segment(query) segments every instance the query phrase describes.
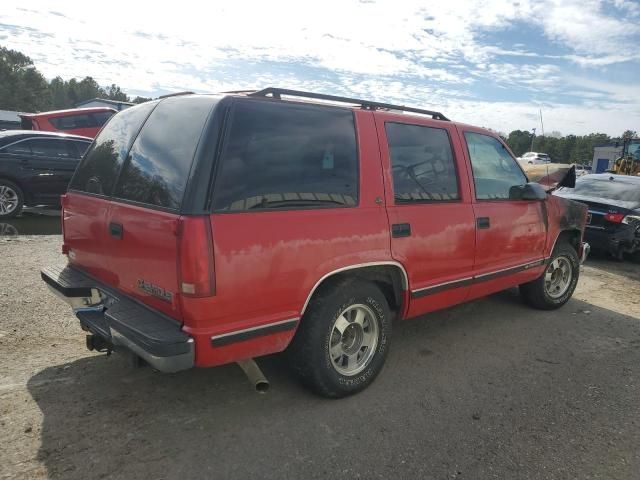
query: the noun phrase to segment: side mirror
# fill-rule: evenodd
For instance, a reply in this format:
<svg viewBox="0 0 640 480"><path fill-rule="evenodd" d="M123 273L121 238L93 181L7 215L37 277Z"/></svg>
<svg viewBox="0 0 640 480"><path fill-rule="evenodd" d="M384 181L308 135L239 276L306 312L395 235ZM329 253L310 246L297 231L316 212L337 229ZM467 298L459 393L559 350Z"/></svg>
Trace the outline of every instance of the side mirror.
<svg viewBox="0 0 640 480"><path fill-rule="evenodd" d="M537 200L541 201L547 199L547 193L545 189L539 184L534 182L530 182L524 185L520 185L511 187L509 193L509 198L515 200Z"/></svg>

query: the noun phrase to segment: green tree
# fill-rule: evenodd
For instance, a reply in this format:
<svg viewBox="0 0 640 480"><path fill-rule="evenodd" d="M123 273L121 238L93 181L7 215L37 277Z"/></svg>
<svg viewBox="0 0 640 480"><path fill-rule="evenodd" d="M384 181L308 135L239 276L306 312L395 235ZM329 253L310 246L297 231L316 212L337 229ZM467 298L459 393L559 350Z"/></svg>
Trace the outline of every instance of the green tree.
<svg viewBox="0 0 640 480"><path fill-rule="evenodd" d="M113 84L106 89L106 98L111 100L129 102L130 100L129 96L122 92L119 86Z"/></svg>
<svg viewBox="0 0 640 480"><path fill-rule="evenodd" d="M0 46L0 109L31 112L49 109L51 105L51 98L46 80L37 70L29 57L19 52Z"/></svg>
<svg viewBox="0 0 640 480"><path fill-rule="evenodd" d="M138 104L153 100L151 99L153 98L138 96L137 96L130 101L133 103Z"/></svg>
<svg viewBox="0 0 640 480"><path fill-rule="evenodd" d="M515 130L510 133L507 138L507 143L508 145L516 156L520 156L526 152L530 149L532 135L529 131Z"/></svg>

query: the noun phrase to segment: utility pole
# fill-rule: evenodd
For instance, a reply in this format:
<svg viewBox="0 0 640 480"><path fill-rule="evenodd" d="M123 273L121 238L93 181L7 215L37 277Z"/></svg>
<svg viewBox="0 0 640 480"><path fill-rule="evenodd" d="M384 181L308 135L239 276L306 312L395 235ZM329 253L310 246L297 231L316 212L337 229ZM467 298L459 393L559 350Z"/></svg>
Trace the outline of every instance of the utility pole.
<svg viewBox="0 0 640 480"><path fill-rule="evenodd" d="M532 135L530 149L529 151L533 151L533 148L535 136L536 128L532 128Z"/></svg>
<svg viewBox="0 0 640 480"><path fill-rule="evenodd" d="M544 129L542 115L541 109L539 109L540 118L541 126L542 137L544 137Z"/></svg>

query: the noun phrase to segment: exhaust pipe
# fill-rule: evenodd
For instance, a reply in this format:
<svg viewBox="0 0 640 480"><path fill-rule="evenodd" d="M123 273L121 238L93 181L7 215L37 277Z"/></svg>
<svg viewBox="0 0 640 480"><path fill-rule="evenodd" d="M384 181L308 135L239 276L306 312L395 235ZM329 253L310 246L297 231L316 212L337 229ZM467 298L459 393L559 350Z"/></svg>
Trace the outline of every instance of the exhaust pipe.
<svg viewBox="0 0 640 480"><path fill-rule="evenodd" d="M263 394L267 392L270 385L268 381L256 363L253 359L247 359L236 362L244 372L254 387L257 392Z"/></svg>

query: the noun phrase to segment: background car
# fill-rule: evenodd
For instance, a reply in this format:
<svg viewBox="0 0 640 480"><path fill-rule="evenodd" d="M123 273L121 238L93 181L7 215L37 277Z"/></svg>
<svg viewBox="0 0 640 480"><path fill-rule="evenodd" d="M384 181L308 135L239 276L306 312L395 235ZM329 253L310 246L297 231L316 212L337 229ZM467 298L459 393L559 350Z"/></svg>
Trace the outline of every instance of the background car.
<svg viewBox="0 0 640 480"><path fill-rule="evenodd" d="M620 259L626 254L630 254L637 258L640 256L640 177L610 174L592 174L577 178L575 189L561 188L554 193L559 196L582 202L589 207L584 239L590 244L593 249L605 251Z"/></svg>
<svg viewBox="0 0 640 480"><path fill-rule="evenodd" d="M94 107L92 108L83 108L53 111L30 114L21 114L22 124L22 128L26 130L34 130L60 132L94 138L102 127L117 111L114 109L106 107Z"/></svg>
<svg viewBox="0 0 640 480"><path fill-rule="evenodd" d="M58 206L62 194L66 192L67 186L81 158L93 140L87 137L48 132L14 130L0 132L0 219L13 217L19 214L24 205L31 206L39 205Z"/></svg>
<svg viewBox="0 0 640 480"><path fill-rule="evenodd" d="M592 167L589 165L587 165L575 164L575 168L576 176L581 176L589 174L592 172Z"/></svg>
<svg viewBox="0 0 640 480"><path fill-rule="evenodd" d="M551 163L551 159L549 155L545 153L531 152L527 152L520 157L516 158L519 162L527 164L538 164Z"/></svg>

